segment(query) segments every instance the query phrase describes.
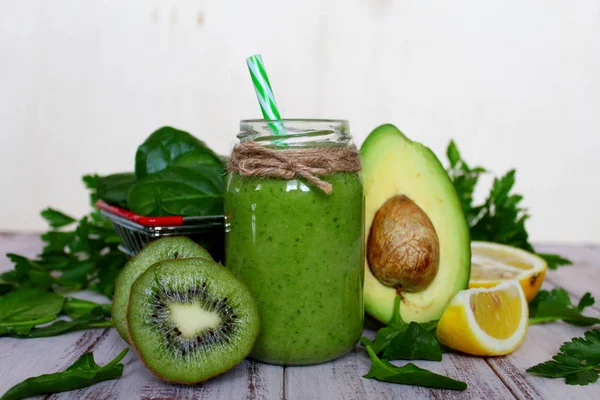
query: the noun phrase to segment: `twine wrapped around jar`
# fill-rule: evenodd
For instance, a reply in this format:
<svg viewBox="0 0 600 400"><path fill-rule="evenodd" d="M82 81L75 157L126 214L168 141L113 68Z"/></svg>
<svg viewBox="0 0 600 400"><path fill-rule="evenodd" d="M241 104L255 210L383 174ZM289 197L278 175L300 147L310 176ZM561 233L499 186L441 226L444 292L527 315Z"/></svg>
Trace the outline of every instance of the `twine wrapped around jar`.
<svg viewBox="0 0 600 400"><path fill-rule="evenodd" d="M331 193L333 189L331 184L319 178L337 172L357 172L361 170L361 164L356 146L342 147L319 147L292 149L268 149L253 141L247 141L235 146L228 161L228 170L244 176L281 178L289 180L299 176L313 184L327 194Z"/></svg>

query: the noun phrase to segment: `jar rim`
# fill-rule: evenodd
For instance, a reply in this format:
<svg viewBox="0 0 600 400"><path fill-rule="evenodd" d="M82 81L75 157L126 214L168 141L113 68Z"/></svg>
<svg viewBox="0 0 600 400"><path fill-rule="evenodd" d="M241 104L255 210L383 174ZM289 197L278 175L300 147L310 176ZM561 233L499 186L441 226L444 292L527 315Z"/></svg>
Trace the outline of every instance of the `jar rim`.
<svg viewBox="0 0 600 400"><path fill-rule="evenodd" d="M329 119L307 118L286 118L277 120L261 119L244 119L240 120L240 124L247 123L273 123L277 122L281 123L290 122L318 122L333 123L348 124L350 120L344 119Z"/></svg>
<svg viewBox="0 0 600 400"><path fill-rule="evenodd" d="M351 142L352 138L349 132L349 124L348 120L326 119L286 119L276 120L254 119L240 120L240 132L235 136L242 142L250 140L258 142L267 146L272 144L278 147L284 147L331 146L340 146L347 145Z"/></svg>

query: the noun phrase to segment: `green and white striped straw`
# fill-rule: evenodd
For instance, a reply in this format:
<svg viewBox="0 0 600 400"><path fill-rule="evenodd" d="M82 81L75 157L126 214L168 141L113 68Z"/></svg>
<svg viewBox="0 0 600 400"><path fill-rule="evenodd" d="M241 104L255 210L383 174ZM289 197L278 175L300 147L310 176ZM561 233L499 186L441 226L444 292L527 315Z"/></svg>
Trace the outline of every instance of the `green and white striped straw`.
<svg viewBox="0 0 600 400"><path fill-rule="evenodd" d="M281 118L269 80L265 70L261 55L257 54L247 58L246 61L254 86L257 98L260 105L263 116L266 120L280 120ZM282 124L271 123L269 124L275 135L284 135L284 130Z"/></svg>

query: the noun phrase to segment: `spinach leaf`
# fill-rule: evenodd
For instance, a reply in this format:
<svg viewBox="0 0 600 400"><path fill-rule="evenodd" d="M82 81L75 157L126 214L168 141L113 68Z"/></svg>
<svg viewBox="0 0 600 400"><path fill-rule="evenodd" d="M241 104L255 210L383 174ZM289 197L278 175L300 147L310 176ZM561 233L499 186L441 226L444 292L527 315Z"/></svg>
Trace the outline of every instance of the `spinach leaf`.
<svg viewBox="0 0 600 400"><path fill-rule="evenodd" d="M437 338L434 332L429 331L419 323L411 322L405 330L393 338L387 348L383 351L382 358L386 360L392 360L403 359L412 360L417 359L437 361L442 361L442 352Z"/></svg>
<svg viewBox="0 0 600 400"><path fill-rule="evenodd" d="M205 167L201 170L181 167L170 167L141 179L129 190L128 203L130 210L137 214L158 216L171 215L197 216L223 214L223 192L224 186L223 173L220 166L214 167Z"/></svg>
<svg viewBox="0 0 600 400"><path fill-rule="evenodd" d="M396 366L387 361L379 359L371 347L367 346L366 348L372 363L370 370L364 377L368 379L374 379L386 382L410 385L456 390L465 390L468 385L464 382L460 381L420 368L410 362L402 367Z"/></svg>
<svg viewBox="0 0 600 400"><path fill-rule="evenodd" d="M435 330L437 326L437 321L432 321L421 324L414 321L408 324L402 320L399 313L400 301L400 296L396 296L394 304L394 309L392 318L387 326L381 328L377 331L375 339L372 341L365 337L361 337L361 342L364 346L368 346L373 350L376 355L380 355L384 360L411 359L420 359L438 361L442 360L442 350L439 342L435 334Z"/></svg>
<svg viewBox="0 0 600 400"><path fill-rule="evenodd" d="M72 331L91 328L101 328L112 327L112 322L108 319L110 315L110 304L100 304L89 301L72 298L64 298L57 294L35 288L26 288L10 292L0 298L0 336L10 336L22 338L35 338L53 336ZM69 316L73 320L57 320L58 314ZM35 327L53 321L52 324L39 328Z"/></svg>
<svg viewBox="0 0 600 400"><path fill-rule="evenodd" d="M48 374L30 378L18 384L10 389L2 396L1 400L18 400L38 395L62 392L78 389L92 385L101 381L116 379L122 376L124 365L119 363L127 353L129 349L124 349L117 357L103 367L97 365L91 352L86 353L73 364L64 371L52 374Z"/></svg>
<svg viewBox="0 0 600 400"><path fill-rule="evenodd" d="M206 146L204 142L198 139L186 132L169 127L163 127L154 132L147 138L143 144L138 147L135 158L135 175L140 179L174 166L185 167L201 168L206 166L211 167L218 167L223 171L224 165L219 156Z"/></svg>
<svg viewBox="0 0 600 400"><path fill-rule="evenodd" d="M27 334L37 325L46 323L54 320L61 311L64 301L62 296L36 288L23 288L8 293L0 297L0 335L16 334L21 335Z"/></svg>
<svg viewBox="0 0 600 400"><path fill-rule="evenodd" d="M54 228L60 228L69 225L77 220L57 210L51 208L47 208L41 212L41 216L46 219L50 226Z"/></svg>
<svg viewBox="0 0 600 400"><path fill-rule="evenodd" d="M97 194L98 198L110 204L114 204L127 209L127 195L130 188L136 181L136 177L134 173L126 172L128 173L119 173L106 176L100 177L96 184L97 186Z"/></svg>

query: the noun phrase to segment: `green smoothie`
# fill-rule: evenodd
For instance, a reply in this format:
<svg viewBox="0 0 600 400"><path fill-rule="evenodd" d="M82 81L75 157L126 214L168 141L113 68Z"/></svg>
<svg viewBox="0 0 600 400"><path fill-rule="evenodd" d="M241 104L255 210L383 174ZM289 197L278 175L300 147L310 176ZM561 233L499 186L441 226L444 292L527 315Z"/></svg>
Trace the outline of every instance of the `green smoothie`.
<svg viewBox="0 0 600 400"><path fill-rule="evenodd" d="M247 284L258 302L262 323L261 333L251 355L255 359L268 363L292 365L319 363L339 357L353 348L361 335L364 321L362 292L363 280L363 194L360 176L356 173L338 172L321 178L333 184L333 193L329 195L301 179L251 178L233 174L229 176L225 204L228 226L226 237L226 265Z"/></svg>

